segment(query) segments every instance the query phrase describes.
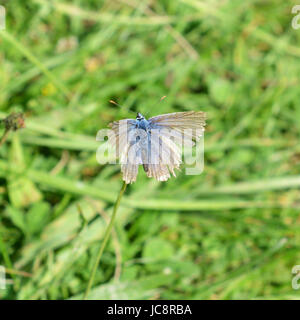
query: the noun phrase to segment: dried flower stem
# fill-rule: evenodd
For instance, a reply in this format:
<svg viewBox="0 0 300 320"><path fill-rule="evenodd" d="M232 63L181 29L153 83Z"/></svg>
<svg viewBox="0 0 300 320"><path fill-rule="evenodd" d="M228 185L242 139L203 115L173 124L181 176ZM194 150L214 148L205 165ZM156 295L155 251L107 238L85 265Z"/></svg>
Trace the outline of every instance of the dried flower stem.
<svg viewBox="0 0 300 320"><path fill-rule="evenodd" d="M100 263L101 258L106 245L110 235L116 215L118 209L120 204L121 199L126 189L127 184L124 181L123 184L116 201L114 206L112 216L109 224L107 227L105 232L103 241L100 248L94 265L89 279L88 285L83 298L84 300L87 299L95 277L96 271Z"/></svg>
<svg viewBox="0 0 300 320"><path fill-rule="evenodd" d="M5 142L7 138L10 131L17 131L17 130L25 127L24 117L22 113L15 113L13 112L7 117L5 119L1 120L4 124L5 130L0 140L0 146L2 146Z"/></svg>
<svg viewBox="0 0 300 320"><path fill-rule="evenodd" d="M8 134L10 130L5 129L5 130L0 140L0 146L2 146L5 142L8 136Z"/></svg>

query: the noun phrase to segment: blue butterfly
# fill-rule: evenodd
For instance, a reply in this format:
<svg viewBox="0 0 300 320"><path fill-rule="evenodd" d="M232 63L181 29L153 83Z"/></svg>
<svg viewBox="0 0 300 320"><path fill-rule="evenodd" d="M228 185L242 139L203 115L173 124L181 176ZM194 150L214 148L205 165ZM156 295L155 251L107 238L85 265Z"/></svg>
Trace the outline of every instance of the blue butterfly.
<svg viewBox="0 0 300 320"><path fill-rule="evenodd" d="M120 159L123 179L127 184L136 181L139 165L143 165L144 170L148 177L153 177L159 181L167 181L170 177L170 172L176 177L174 169L179 169L182 159L182 145L193 145L193 140L196 140L203 135L206 115L201 111L171 113L153 117L147 120L141 113L137 113L136 119L126 119L114 122L109 125L112 129L112 134L108 136L110 143L116 147L116 154Z"/></svg>

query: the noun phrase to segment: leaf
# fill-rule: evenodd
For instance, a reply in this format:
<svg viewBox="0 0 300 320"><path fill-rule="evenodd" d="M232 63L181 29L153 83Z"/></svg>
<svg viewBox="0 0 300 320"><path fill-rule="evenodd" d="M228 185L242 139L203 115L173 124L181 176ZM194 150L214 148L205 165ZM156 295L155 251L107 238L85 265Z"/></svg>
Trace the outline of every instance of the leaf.
<svg viewBox="0 0 300 320"><path fill-rule="evenodd" d="M174 250L171 244L165 240L158 238L153 238L146 242L146 244L143 250L143 257L146 258L150 258L154 260L158 260L171 258L174 254Z"/></svg>
<svg viewBox="0 0 300 320"><path fill-rule="evenodd" d="M10 176L8 184L8 192L10 201L13 206L17 208L25 207L34 202L41 200L42 196L42 195L39 191L35 186L32 181L25 177L22 177L15 175L11 176Z"/></svg>
<svg viewBox="0 0 300 320"><path fill-rule="evenodd" d="M6 209L6 212L13 224L23 231L25 235L27 233L25 220L24 213L22 210L18 209L8 205Z"/></svg>
<svg viewBox="0 0 300 320"><path fill-rule="evenodd" d="M41 199L42 195L39 190L35 187L34 183L27 177L21 174L20 172L25 169L25 164L23 152L18 133L16 131L13 135L11 148L10 153L10 165L18 168L19 172L11 172L7 175L8 187L8 193L10 201L13 206L17 208L24 207Z"/></svg>
<svg viewBox="0 0 300 320"><path fill-rule="evenodd" d="M128 300L145 299L149 299L155 296L159 293L159 287L170 284L174 279L174 275L163 275L162 274L158 275L145 277L135 281L125 282L111 283L99 286L93 289L89 294L88 299L112 300ZM83 298L82 295L77 295L70 298L75 300Z"/></svg>
<svg viewBox="0 0 300 320"><path fill-rule="evenodd" d="M46 202L38 202L32 205L32 206L26 215L26 221L27 229L30 234L40 233L45 225L47 224L50 218L50 205Z"/></svg>

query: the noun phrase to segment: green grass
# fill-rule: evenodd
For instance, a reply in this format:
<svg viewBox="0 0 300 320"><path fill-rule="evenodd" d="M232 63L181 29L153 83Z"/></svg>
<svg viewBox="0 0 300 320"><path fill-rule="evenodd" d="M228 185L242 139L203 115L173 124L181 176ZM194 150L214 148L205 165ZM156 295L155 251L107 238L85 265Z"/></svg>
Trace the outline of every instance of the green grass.
<svg viewBox="0 0 300 320"><path fill-rule="evenodd" d="M132 112L140 111L148 117L175 111L203 110L208 116L205 138L205 170L200 176L184 175L184 167L178 177L162 183L147 178L141 169L136 183L129 186L122 200L110 241L104 252L89 298L112 299L299 299L299 292L291 288L292 266L300 264L300 109L299 105L300 31L291 28L293 1L210 1L206 0L146 1L127 0L113 1L78 0L74 1L12 0L0 2L7 10L6 31L0 31L0 119L14 111L26 113L26 128L9 134L7 141L0 148L0 265L6 266L9 282L6 290L0 290L1 299L71 299L82 298L121 184L119 165L98 165L95 155L100 143L96 141L96 133L111 121L134 116ZM112 98L124 107L120 108L109 103ZM164 94L166 99L157 103ZM5 131L2 125L0 135Z"/></svg>

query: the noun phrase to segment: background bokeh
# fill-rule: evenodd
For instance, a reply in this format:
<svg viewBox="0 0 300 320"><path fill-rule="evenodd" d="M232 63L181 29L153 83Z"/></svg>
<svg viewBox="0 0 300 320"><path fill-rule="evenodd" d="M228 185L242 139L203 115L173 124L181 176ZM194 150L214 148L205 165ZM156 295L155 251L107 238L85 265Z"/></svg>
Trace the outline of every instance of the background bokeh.
<svg viewBox="0 0 300 320"><path fill-rule="evenodd" d="M133 116L137 110L149 117L175 111L203 110L208 116L205 138L205 170L200 176L186 176L183 171L164 184L148 178L141 169L136 183L129 186L122 201L111 240L105 251L90 298L109 299L299 299L299 291L292 289L292 266L300 265L299 236L300 184L300 118L299 95L300 55L300 29L296 30L291 27L293 1L207 0L142 1L134 0L101 1L97 0L52 1L44 0L10 0L0 2L7 10L6 30L0 32L0 115L2 119L12 112L25 112L26 128L10 133L6 142L0 148L0 264L6 267L8 282L6 290L0 290L0 297L4 299L59 299L80 298L85 289L110 214L121 185L119 165L98 165L95 155L99 143L95 139L97 132L111 121ZM122 107L109 104L110 99L117 101Z"/></svg>

